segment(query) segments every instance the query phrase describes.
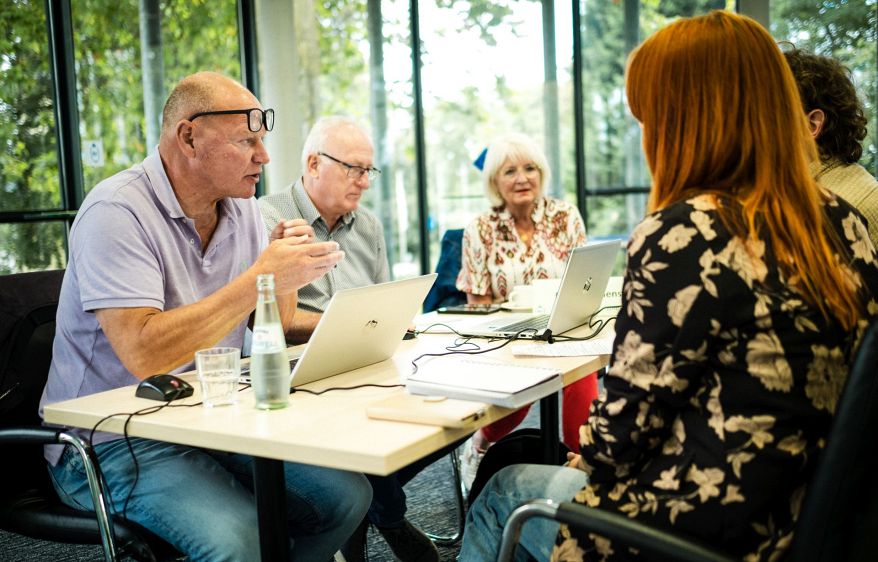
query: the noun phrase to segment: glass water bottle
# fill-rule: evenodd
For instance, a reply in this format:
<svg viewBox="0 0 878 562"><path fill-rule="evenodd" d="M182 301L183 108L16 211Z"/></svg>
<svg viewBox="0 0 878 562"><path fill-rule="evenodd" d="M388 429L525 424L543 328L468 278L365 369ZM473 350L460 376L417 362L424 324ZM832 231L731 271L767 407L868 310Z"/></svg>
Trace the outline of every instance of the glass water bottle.
<svg viewBox="0 0 878 562"><path fill-rule="evenodd" d="M286 344L274 290L274 274L257 275L257 289L258 295L251 348L251 372L252 386L256 400L255 404L257 409L279 409L289 405L290 369L286 351Z"/></svg>

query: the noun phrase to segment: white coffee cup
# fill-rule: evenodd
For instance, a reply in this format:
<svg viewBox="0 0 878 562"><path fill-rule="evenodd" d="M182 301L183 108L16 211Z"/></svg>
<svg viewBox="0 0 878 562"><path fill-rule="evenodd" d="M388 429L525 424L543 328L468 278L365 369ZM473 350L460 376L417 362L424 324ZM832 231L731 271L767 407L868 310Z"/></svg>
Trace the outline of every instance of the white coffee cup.
<svg viewBox="0 0 878 562"><path fill-rule="evenodd" d="M509 293L508 300L506 304L509 308L524 309L532 308L533 304L533 286L529 285L515 285L511 292Z"/></svg>
<svg viewBox="0 0 878 562"><path fill-rule="evenodd" d="M552 279L540 279L534 280L532 294L533 312L536 314L549 314L555 301L557 293L560 287L561 279L554 278Z"/></svg>

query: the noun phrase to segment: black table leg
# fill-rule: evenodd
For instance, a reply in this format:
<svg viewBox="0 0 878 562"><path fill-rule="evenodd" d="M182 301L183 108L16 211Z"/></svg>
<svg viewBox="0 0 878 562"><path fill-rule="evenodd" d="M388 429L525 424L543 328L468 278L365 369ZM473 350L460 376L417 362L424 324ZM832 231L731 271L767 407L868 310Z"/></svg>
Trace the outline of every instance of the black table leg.
<svg viewBox="0 0 878 562"><path fill-rule="evenodd" d="M253 467L256 502L258 517L261 559L264 562L287 562L289 558L289 537L287 523L287 512L283 462L278 460L255 457Z"/></svg>
<svg viewBox="0 0 878 562"><path fill-rule="evenodd" d="M540 399L540 421L541 431L543 438L543 459L546 464L558 465L558 443L560 442L559 425L559 405L558 394L557 392Z"/></svg>

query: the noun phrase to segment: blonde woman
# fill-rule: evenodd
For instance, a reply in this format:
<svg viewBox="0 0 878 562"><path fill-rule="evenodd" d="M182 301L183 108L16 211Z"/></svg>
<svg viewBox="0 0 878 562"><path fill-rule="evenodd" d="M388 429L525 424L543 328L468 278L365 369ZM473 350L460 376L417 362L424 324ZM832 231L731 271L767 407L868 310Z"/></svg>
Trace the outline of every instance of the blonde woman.
<svg viewBox="0 0 878 562"><path fill-rule="evenodd" d="M576 207L564 201L547 196L544 189L551 176L546 157L536 143L526 135L513 133L497 139L488 147L482 172L485 192L492 206L490 210L478 216L465 230L463 239L462 264L456 287L466 293L468 303L505 302L515 285L531 284L536 279L560 278L563 274L570 251L586 242L584 224ZM563 438L568 447L577 451L579 439L579 428L587 418L589 405L597 396L597 376L589 376L565 389L563 396ZM462 475L468 487L472 484L479 461L487 448L519 425L529 410L528 406L476 432L462 450Z"/></svg>

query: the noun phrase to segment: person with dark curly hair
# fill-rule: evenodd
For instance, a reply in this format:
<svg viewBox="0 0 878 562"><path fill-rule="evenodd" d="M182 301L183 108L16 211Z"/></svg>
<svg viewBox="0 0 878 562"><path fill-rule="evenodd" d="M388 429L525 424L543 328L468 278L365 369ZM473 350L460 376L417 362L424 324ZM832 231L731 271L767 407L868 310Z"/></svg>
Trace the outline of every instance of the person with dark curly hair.
<svg viewBox="0 0 878 562"><path fill-rule="evenodd" d="M835 59L809 53L800 49L793 48L783 52L793 72L809 122L811 132L817 143L820 159L810 164L815 178L821 184L844 198L863 214L868 222L869 235L873 243L878 247L878 181L864 168L857 163L863 152L861 142L867 135L865 111L850 77L850 71Z"/></svg>

